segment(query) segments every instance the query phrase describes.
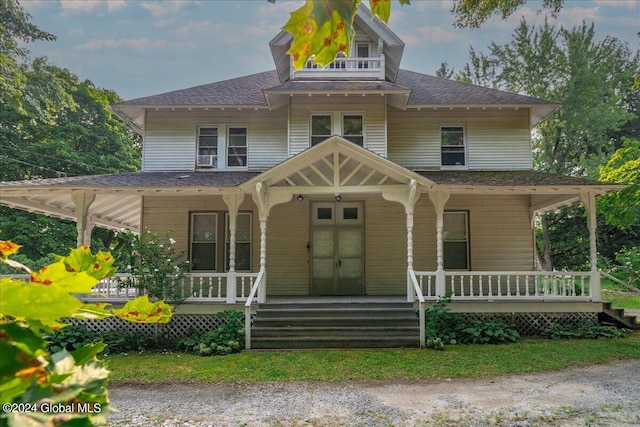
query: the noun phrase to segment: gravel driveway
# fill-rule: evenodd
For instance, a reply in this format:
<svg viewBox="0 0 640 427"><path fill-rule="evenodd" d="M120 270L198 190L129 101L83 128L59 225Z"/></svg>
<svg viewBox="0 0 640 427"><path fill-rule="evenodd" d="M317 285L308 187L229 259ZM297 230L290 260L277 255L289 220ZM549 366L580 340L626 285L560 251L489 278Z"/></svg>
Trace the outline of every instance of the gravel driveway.
<svg viewBox="0 0 640 427"><path fill-rule="evenodd" d="M118 385L110 387L111 402L120 411L109 416L109 425L116 426L412 426L640 426L640 360L621 363L571 369L561 372L493 377L488 378L409 382L320 382L225 384L201 385L181 383L148 386L140 385Z"/></svg>

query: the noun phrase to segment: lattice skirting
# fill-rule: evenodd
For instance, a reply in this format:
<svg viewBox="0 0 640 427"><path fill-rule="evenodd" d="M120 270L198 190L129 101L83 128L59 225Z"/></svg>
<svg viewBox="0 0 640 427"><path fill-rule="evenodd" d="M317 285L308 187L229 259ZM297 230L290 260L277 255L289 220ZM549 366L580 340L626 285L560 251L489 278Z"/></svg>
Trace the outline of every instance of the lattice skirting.
<svg viewBox="0 0 640 427"><path fill-rule="evenodd" d="M159 325L151 324L132 323L118 318L109 318L101 320L85 321L72 319L67 322L74 324L80 323L84 324L91 330L98 333L102 333L115 330L124 330L148 335L154 337L161 336L173 339L178 339L188 335L193 330L205 333L215 330L226 320L218 314L176 314L168 324Z"/></svg>
<svg viewBox="0 0 640 427"><path fill-rule="evenodd" d="M521 336L540 336L543 330L553 325L558 324L573 327L575 327L587 321L598 321L597 313L579 312L574 313L460 313L465 320L481 320L486 321L499 320L507 324L515 326Z"/></svg>

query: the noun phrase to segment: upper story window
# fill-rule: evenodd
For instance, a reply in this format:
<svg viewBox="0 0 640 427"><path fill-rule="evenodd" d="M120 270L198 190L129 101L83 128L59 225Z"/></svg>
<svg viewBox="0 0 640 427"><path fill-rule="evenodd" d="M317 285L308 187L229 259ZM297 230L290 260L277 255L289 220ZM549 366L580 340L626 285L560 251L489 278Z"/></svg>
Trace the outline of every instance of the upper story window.
<svg viewBox="0 0 640 427"><path fill-rule="evenodd" d="M360 146L364 146L364 114L338 111L324 113L312 113L310 119L310 141L312 146L317 144L325 140L333 135L340 135L346 139Z"/></svg>
<svg viewBox="0 0 640 427"><path fill-rule="evenodd" d="M466 166L466 155L465 134L465 130L464 126L441 126L441 166L451 166L455 167Z"/></svg>
<svg viewBox="0 0 640 427"><path fill-rule="evenodd" d="M227 159L227 167L246 167L247 163L247 127L230 127L228 130Z"/></svg>
<svg viewBox="0 0 640 427"><path fill-rule="evenodd" d="M246 168L247 166L247 155L248 131L246 127L234 126L199 126L197 132L197 167L202 169Z"/></svg>
<svg viewBox="0 0 640 427"><path fill-rule="evenodd" d="M364 140L364 119L363 115L343 115L343 131L342 133L344 138L358 145L363 146Z"/></svg>
<svg viewBox="0 0 640 427"><path fill-rule="evenodd" d="M198 130L198 144L197 165L200 167L217 167L218 159L218 131L217 127L200 127Z"/></svg>
<svg viewBox="0 0 640 427"><path fill-rule="evenodd" d="M311 116L311 146L315 145L323 141L328 138L333 134L332 129L332 116L329 114L315 114Z"/></svg>

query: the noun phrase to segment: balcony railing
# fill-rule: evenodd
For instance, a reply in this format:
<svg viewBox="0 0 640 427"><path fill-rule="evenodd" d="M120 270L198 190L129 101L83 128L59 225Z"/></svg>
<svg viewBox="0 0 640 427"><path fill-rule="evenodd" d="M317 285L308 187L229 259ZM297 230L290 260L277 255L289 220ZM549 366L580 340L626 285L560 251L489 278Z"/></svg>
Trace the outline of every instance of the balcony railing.
<svg viewBox="0 0 640 427"><path fill-rule="evenodd" d="M534 300L597 301L600 297L599 272L532 271L534 272L496 271L477 272L473 271L450 271L442 272L445 280L438 282L438 272L416 271L415 275L419 286L425 299L435 299L450 293L452 300L512 300L516 299L527 300Z"/></svg>
<svg viewBox="0 0 640 427"><path fill-rule="evenodd" d="M309 60L303 69L299 70L292 74L292 79L301 78L364 78L385 80L385 58L383 54L378 57L364 58L336 58L333 62L326 66L322 67L314 63L313 60ZM293 65L290 69L293 70Z"/></svg>

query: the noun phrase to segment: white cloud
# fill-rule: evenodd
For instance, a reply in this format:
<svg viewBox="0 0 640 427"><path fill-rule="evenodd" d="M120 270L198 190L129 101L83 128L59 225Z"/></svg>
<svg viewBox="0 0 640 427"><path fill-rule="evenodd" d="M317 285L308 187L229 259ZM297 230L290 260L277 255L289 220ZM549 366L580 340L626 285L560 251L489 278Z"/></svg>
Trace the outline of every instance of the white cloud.
<svg viewBox="0 0 640 427"><path fill-rule="evenodd" d="M60 4L63 15L70 15L86 13L94 13L97 11L102 11L107 10L110 12L124 8L127 2L124 0L60 0Z"/></svg>
<svg viewBox="0 0 640 427"><path fill-rule="evenodd" d="M138 39L92 39L83 44L75 47L78 50L86 50L90 51L103 50L113 50L125 48L136 51L145 52L152 50L163 50L169 48L170 44L165 40L153 40L146 38L140 38Z"/></svg>
<svg viewBox="0 0 640 427"><path fill-rule="evenodd" d="M155 1L151 2L142 2L141 7L151 13L152 16L156 18L164 18L173 15L187 5L190 2L182 1Z"/></svg>
<svg viewBox="0 0 640 427"><path fill-rule="evenodd" d="M616 8L621 8L633 10L638 8L638 4L637 0L595 0L594 3L599 6L604 6Z"/></svg>
<svg viewBox="0 0 640 427"><path fill-rule="evenodd" d="M82 27L78 27L80 28L77 28L69 30L69 33L72 35L81 35L84 33L84 29Z"/></svg>

